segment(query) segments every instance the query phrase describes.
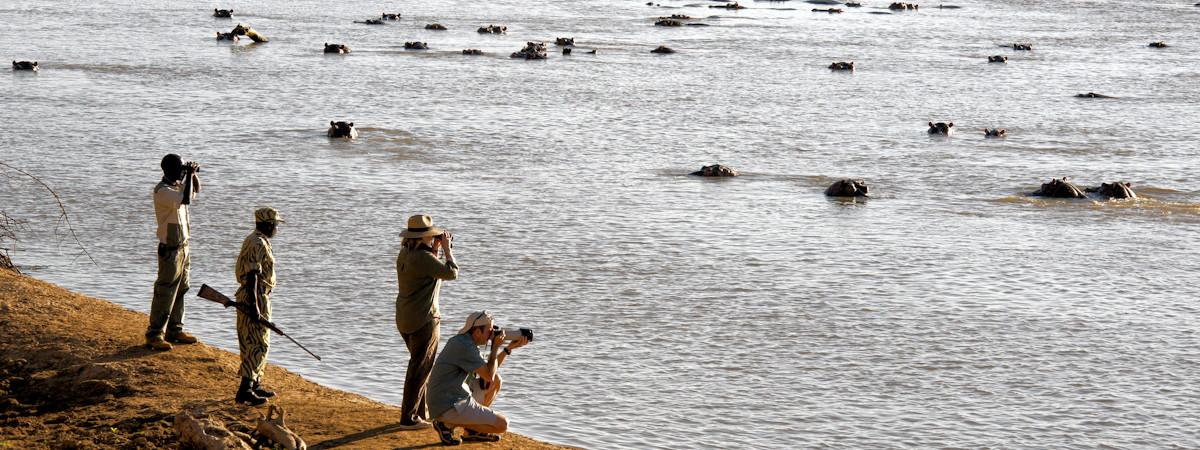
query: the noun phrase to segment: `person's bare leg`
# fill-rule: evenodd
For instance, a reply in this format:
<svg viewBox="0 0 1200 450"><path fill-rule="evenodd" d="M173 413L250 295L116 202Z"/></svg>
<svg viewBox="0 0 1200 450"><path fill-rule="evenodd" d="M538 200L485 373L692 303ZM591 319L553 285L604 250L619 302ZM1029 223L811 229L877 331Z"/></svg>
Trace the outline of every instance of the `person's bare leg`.
<svg viewBox="0 0 1200 450"><path fill-rule="evenodd" d="M506 433L508 426L508 421L504 415L496 414L497 420L491 424L473 424L469 425L463 424L457 424L449 422L444 422L445 426L452 428L459 427L480 433L490 433L497 434Z"/></svg>
<svg viewBox="0 0 1200 450"><path fill-rule="evenodd" d="M500 391L503 381L499 374L495 374L494 380L484 392L484 396L482 405L490 408L494 401Z"/></svg>

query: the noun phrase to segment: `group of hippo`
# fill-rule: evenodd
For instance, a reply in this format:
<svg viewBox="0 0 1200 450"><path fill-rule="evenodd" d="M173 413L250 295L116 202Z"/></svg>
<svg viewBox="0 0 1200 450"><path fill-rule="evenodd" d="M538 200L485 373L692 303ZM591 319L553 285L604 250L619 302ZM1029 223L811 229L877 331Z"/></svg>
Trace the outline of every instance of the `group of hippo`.
<svg viewBox="0 0 1200 450"><path fill-rule="evenodd" d="M1082 188L1070 183L1065 177L1060 179L1055 178L1044 184L1036 191L1027 195L1031 196L1057 198L1087 198L1090 193L1106 199L1128 199L1137 197L1129 182L1123 182L1103 183L1097 187ZM824 195L831 197L870 197L870 187L863 179L841 179L833 183L825 190ZM736 170L721 164L714 164L703 167L699 170L689 174L693 176L708 177L735 177L740 175Z"/></svg>

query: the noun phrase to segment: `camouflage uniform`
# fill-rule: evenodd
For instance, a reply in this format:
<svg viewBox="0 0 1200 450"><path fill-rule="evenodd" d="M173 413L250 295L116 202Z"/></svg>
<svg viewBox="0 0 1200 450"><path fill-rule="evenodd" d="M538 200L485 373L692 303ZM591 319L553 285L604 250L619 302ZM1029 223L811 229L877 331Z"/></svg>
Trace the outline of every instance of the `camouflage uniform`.
<svg viewBox="0 0 1200 450"><path fill-rule="evenodd" d="M238 302L249 302L248 289L257 288L258 309L263 317L270 321L271 313L270 294L275 285L274 258L269 238L257 229L245 238L235 265L235 274L241 286L235 294ZM269 347L269 330L239 310L237 317L237 326L239 345L242 361L239 370L239 376L256 381L260 380L266 365L266 359ZM247 286L245 276L254 271L258 272L258 286Z"/></svg>

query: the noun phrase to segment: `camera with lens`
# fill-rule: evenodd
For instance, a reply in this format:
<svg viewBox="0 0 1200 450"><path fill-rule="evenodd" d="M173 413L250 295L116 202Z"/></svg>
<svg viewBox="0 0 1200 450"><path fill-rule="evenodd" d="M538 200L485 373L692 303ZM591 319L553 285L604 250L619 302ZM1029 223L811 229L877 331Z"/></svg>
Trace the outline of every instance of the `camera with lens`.
<svg viewBox="0 0 1200 450"><path fill-rule="evenodd" d="M496 325L493 325L492 330L492 337L501 332L505 334L504 342L510 342L523 337L527 338L531 343L534 339L533 330L529 328L514 327L508 328L502 328Z"/></svg>
<svg viewBox="0 0 1200 450"><path fill-rule="evenodd" d="M182 169L182 173L186 174L198 172L201 170L199 164L193 161L187 161L183 163Z"/></svg>

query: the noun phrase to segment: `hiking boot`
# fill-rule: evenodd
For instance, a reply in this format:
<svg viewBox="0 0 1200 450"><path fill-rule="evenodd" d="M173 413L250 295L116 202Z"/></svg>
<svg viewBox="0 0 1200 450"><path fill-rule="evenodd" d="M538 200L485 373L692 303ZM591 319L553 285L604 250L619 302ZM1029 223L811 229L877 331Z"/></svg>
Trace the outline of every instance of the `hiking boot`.
<svg viewBox="0 0 1200 450"><path fill-rule="evenodd" d="M165 341L161 338L147 338L146 341L145 346L153 350L160 351L168 351L173 348L171 344Z"/></svg>
<svg viewBox="0 0 1200 450"><path fill-rule="evenodd" d="M461 439L454 437L453 433L454 429L446 426L444 422L435 419L432 424L434 430L438 433L441 444L449 446L455 446L462 443Z"/></svg>
<svg viewBox="0 0 1200 450"><path fill-rule="evenodd" d="M166 336L166 340L173 343L180 344L193 344L198 342L196 337L184 331L177 331L179 332L169 333Z"/></svg>
<svg viewBox="0 0 1200 450"><path fill-rule="evenodd" d="M251 388L253 381L248 378L242 378L242 380L235 398L235 401L240 404L246 404L252 406L258 406L267 402L267 399L257 396Z"/></svg>
<svg viewBox="0 0 1200 450"><path fill-rule="evenodd" d="M259 381L253 381L252 384L251 391L257 396L263 398L270 398L276 396L275 392L263 388Z"/></svg>
<svg viewBox="0 0 1200 450"><path fill-rule="evenodd" d="M498 442L501 438L500 434L482 433L467 429L464 433L461 439L465 442Z"/></svg>
<svg viewBox="0 0 1200 450"><path fill-rule="evenodd" d="M407 431L410 430L416 430L428 428L431 426L430 422L426 421L423 419L418 418L416 419L402 420L397 426L398 429Z"/></svg>

